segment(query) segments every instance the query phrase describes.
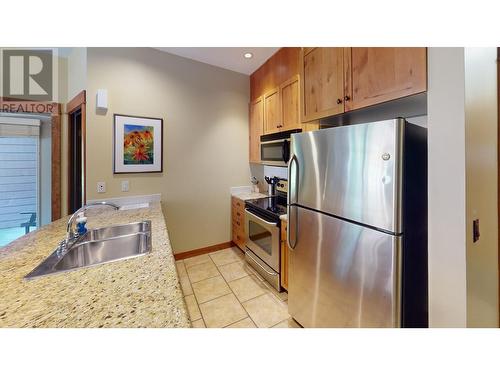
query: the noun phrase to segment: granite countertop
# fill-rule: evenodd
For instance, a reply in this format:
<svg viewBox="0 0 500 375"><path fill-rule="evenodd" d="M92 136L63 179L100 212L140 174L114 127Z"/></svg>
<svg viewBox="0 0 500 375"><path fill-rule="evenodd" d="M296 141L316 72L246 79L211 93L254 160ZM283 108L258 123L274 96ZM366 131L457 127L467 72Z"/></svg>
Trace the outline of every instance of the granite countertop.
<svg viewBox="0 0 500 375"><path fill-rule="evenodd" d="M191 327L190 322L181 290L166 226L160 203L156 201L147 208L119 211L114 211L104 208L87 210L88 227L93 228L146 220L152 220L152 251L144 256L46 276L27 281L23 277L47 257L65 236L67 218L61 219L28 234L0 249L0 327Z"/></svg>

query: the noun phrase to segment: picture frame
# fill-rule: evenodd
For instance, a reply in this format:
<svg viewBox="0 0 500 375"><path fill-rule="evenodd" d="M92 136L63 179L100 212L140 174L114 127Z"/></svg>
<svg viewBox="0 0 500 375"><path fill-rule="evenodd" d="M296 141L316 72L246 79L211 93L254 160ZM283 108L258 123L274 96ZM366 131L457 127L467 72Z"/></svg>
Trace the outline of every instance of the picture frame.
<svg viewBox="0 0 500 375"><path fill-rule="evenodd" d="M163 119L159 118L114 114L113 131L113 174L138 173L163 173Z"/></svg>

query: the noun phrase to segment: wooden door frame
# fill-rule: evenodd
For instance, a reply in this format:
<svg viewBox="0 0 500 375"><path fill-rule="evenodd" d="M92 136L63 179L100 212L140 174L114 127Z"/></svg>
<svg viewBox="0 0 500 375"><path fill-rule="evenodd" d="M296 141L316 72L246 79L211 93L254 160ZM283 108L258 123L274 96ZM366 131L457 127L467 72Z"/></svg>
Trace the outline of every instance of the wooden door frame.
<svg viewBox="0 0 500 375"><path fill-rule="evenodd" d="M498 229L499 237L497 242L498 264L498 268L500 272L500 183L499 185L500 177L500 47L497 47L497 201ZM499 327L500 325L500 274L499 272L498 285L498 293L499 299L498 303L499 311L498 310L499 318Z"/></svg>
<svg viewBox="0 0 500 375"><path fill-rule="evenodd" d="M0 113L18 113L45 114L51 114L51 152L52 156L51 167L51 220L54 221L61 218L61 112L61 103L42 101L21 101L0 97Z"/></svg>
<svg viewBox="0 0 500 375"><path fill-rule="evenodd" d="M86 90L83 90L75 96L72 100L68 102L67 107L68 133L68 151L67 156L69 161L72 156L72 146L71 133L69 127L71 123L71 116L75 111L80 110L81 112L81 130L83 157L83 183L82 196L83 204L86 204ZM67 184L67 210L68 210L67 214L71 214L70 209L70 196L69 192L72 187L72 180L71 175L69 172L69 165L68 163Z"/></svg>

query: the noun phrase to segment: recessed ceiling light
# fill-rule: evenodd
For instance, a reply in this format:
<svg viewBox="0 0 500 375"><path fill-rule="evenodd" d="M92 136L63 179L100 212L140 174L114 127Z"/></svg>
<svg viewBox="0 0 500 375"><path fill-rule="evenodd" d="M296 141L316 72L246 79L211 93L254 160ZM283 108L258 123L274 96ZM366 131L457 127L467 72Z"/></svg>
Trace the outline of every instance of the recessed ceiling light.
<svg viewBox="0 0 500 375"><path fill-rule="evenodd" d="M249 52L248 52L244 54L244 57L247 59L251 59L253 56L253 54Z"/></svg>

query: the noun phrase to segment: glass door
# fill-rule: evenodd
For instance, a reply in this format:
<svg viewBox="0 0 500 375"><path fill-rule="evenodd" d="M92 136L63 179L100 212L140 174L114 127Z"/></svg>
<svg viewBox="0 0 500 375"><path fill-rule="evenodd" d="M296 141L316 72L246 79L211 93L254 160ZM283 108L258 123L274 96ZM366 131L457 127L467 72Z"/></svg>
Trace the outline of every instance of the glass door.
<svg viewBox="0 0 500 375"><path fill-rule="evenodd" d="M39 220L39 126L23 124L22 119L0 118L0 248L21 236L37 228ZM30 123L36 124L36 121Z"/></svg>

